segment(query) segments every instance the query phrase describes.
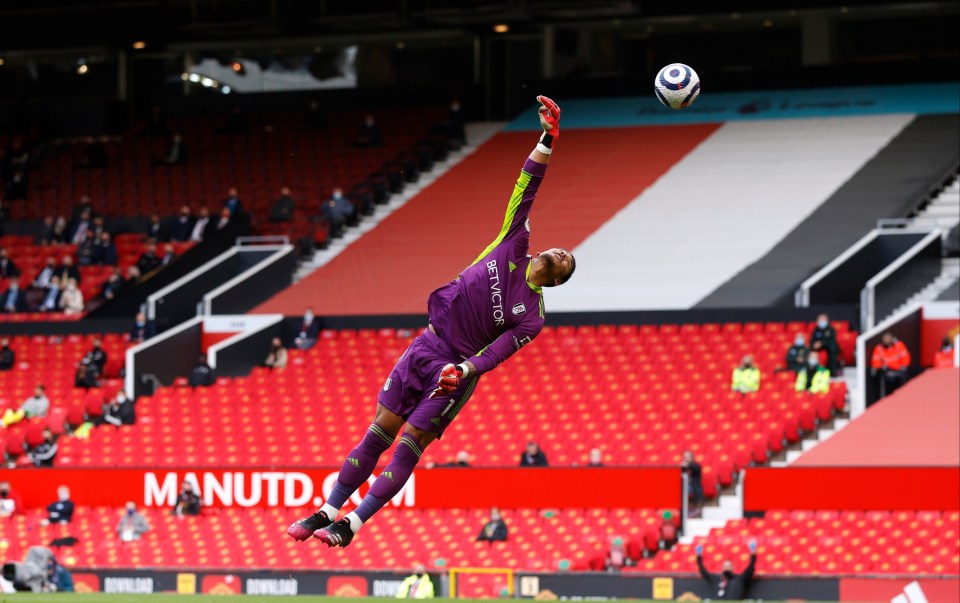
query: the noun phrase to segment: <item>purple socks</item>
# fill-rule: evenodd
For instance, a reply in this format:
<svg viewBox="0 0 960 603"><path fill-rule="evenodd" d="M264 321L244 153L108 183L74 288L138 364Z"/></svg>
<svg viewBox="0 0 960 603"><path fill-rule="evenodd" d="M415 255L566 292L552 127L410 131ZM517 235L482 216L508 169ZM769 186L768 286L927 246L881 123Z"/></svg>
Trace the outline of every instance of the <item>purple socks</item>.
<svg viewBox="0 0 960 603"><path fill-rule="evenodd" d="M380 474L355 512L361 521L365 522L390 500L398 494L411 475L422 454L422 449L418 440L410 434L403 434L391 461Z"/></svg>
<svg viewBox="0 0 960 603"><path fill-rule="evenodd" d="M374 422L369 428L361 442L347 457L341 469L336 483L332 489L327 505L339 510L357 488L364 483L371 474L381 456L393 443L394 437Z"/></svg>

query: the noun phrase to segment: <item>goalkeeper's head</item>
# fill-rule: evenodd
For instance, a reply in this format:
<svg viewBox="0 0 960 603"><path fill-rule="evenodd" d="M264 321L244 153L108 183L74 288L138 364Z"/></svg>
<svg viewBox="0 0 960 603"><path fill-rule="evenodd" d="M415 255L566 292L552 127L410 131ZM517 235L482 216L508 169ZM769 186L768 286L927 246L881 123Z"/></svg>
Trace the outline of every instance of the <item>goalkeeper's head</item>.
<svg viewBox="0 0 960 603"><path fill-rule="evenodd" d="M538 285L550 287L561 285L567 282L573 274L576 268L576 261L572 253L564 249L558 248L552 248L538 253L534 259L535 265L534 270L537 274Z"/></svg>

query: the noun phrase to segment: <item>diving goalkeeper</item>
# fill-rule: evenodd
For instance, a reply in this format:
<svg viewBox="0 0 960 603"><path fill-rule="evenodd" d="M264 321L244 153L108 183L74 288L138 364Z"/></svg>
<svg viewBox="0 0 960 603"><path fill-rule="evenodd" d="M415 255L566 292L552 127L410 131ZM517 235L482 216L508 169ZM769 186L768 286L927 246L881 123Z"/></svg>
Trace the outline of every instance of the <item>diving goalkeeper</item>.
<svg viewBox="0 0 960 603"><path fill-rule="evenodd" d="M363 525L403 488L426 447L441 435L466 404L481 377L530 342L542 329L545 315L542 288L564 284L572 275L576 266L574 258L566 249L552 248L529 257L529 214L559 135L560 108L550 98L539 96L539 117L544 133L525 163L508 204L502 228L494 241L454 280L433 291L428 299L429 326L414 340L393 369L379 393L375 418L359 445L347 456L327 502L311 516L291 524L286 533L300 542L314 536L331 547L347 547ZM403 427L403 433L390 463L384 468L356 510L337 520L340 508L373 471L380 457L392 444Z"/></svg>

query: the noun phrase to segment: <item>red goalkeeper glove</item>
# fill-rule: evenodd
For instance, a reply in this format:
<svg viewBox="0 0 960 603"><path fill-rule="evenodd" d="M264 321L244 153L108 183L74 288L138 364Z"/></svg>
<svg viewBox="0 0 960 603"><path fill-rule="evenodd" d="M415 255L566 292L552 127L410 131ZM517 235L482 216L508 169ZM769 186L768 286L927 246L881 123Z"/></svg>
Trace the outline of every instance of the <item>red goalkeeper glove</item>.
<svg viewBox="0 0 960 603"><path fill-rule="evenodd" d="M459 386L461 377L466 373L464 365L447 364L442 368L438 382L438 387L431 393L430 398L432 399L442 395L451 394L455 392Z"/></svg>
<svg viewBox="0 0 960 603"><path fill-rule="evenodd" d="M559 123L561 112L560 107L551 99L542 95L536 97L541 106L539 110L539 117L544 133L541 137L538 149L549 155L560 133L560 128ZM545 151L539 146L541 145L548 150Z"/></svg>

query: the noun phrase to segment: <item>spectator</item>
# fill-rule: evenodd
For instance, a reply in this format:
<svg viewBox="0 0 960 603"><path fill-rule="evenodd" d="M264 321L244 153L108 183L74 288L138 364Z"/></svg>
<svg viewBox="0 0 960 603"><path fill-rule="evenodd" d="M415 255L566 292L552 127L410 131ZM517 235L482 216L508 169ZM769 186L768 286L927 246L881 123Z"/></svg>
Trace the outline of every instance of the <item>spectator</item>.
<svg viewBox="0 0 960 603"><path fill-rule="evenodd" d="M880 378L881 397L891 394L903 384L908 379L908 370L911 363L911 356L905 345L889 332L885 332L882 337L881 343L875 346L872 353L871 362L871 375Z"/></svg>
<svg viewBox="0 0 960 603"><path fill-rule="evenodd" d="M105 221L102 216L95 216L92 221L92 230L96 239L99 241L101 235L106 232Z"/></svg>
<svg viewBox="0 0 960 603"><path fill-rule="evenodd" d="M60 307L65 314L70 315L81 314L84 310L84 301L82 291L78 288L77 280L72 278L68 280L67 285L60 298L59 303Z"/></svg>
<svg viewBox="0 0 960 603"><path fill-rule="evenodd" d="M47 289L50 285L51 279L55 276L57 271L55 259L52 257L48 257L45 265L37 275L32 283L35 288L42 289Z"/></svg>
<svg viewBox="0 0 960 603"><path fill-rule="evenodd" d="M130 333L130 340L134 343L139 343L147 340L156 335L156 329L154 321L147 319L146 314L142 312L138 312L135 318L135 322Z"/></svg>
<svg viewBox="0 0 960 603"><path fill-rule="evenodd" d="M58 276L54 275L50 280L45 294L38 307L38 311L43 312L55 312L60 310L60 301L62 292L60 288L60 280Z"/></svg>
<svg viewBox="0 0 960 603"><path fill-rule="evenodd" d="M5 248L0 248L0 278L4 278L6 279L20 277L21 272L13 260L9 258L8 250Z"/></svg>
<svg viewBox="0 0 960 603"><path fill-rule="evenodd" d="M952 340L949 336L945 336L942 340L941 347L935 355L933 364L934 368L950 368L955 366L955 352ZM2 364L0 364L0 369L2 369Z"/></svg>
<svg viewBox="0 0 960 603"><path fill-rule="evenodd" d="M41 418L46 417L50 406L50 402L45 393L45 388L42 384L38 384L35 389L34 395L28 398L23 402L18 410L14 411L8 408L4 413L1 424L5 427L21 421L26 418Z"/></svg>
<svg viewBox="0 0 960 603"><path fill-rule="evenodd" d="M49 428L43 429L43 441L39 444L28 451L28 457L35 467L42 468L53 467L56 455L58 450L55 436Z"/></svg>
<svg viewBox="0 0 960 603"><path fill-rule="evenodd" d="M733 564L730 559L724 560L722 574L712 574L706 569L702 558L703 546L698 544L696 548L697 564L701 575L710 585L711 594L710 598L714 598L722 600L742 600L746 598L749 584L752 579L756 561L756 542L751 540L749 544L750 556L750 562L746 569L740 574L735 574Z"/></svg>
<svg viewBox="0 0 960 603"><path fill-rule="evenodd" d="M173 510L173 514L179 516L187 515L196 516L200 514L200 508L201 504L199 496L194 492L192 484L185 481L182 485L181 491L177 498L176 504Z"/></svg>
<svg viewBox="0 0 960 603"><path fill-rule="evenodd" d="M21 498L18 493L12 490L8 480L0 481L0 518L6 518L11 516L16 513L22 512L23 508Z"/></svg>
<svg viewBox="0 0 960 603"><path fill-rule="evenodd" d="M198 359L198 363L191 372L188 381L189 385L193 387L205 387L212 386L215 382L215 376L213 370L208 363L205 355L201 354Z"/></svg>
<svg viewBox="0 0 960 603"><path fill-rule="evenodd" d="M688 495L691 506L690 511L690 517L699 517L703 501L702 472L702 467L696 460L694 454L690 449L683 452L683 459L681 463L682 473L687 476L688 488Z"/></svg>
<svg viewBox="0 0 960 603"><path fill-rule="evenodd" d="M522 467L544 467L548 466L548 461L546 456L535 441L528 441L525 451L521 454L519 466Z"/></svg>
<svg viewBox="0 0 960 603"><path fill-rule="evenodd" d="M101 265L105 265L114 266L118 264L118 255L116 247L112 240L112 236L109 232L105 231L101 233L94 258L94 263Z"/></svg>
<svg viewBox="0 0 960 603"><path fill-rule="evenodd" d="M341 236L344 228L353 216L355 211L353 206L343 194L342 189L338 187L333 190L332 197L323 204L322 209L322 217L331 225L331 235L335 237Z"/></svg>
<svg viewBox="0 0 960 603"><path fill-rule="evenodd" d="M173 245L168 243L164 245L164 255L161 257L160 262L161 266L167 266L176 259L176 256Z"/></svg>
<svg viewBox="0 0 960 603"><path fill-rule="evenodd" d="M754 364L752 355L747 355L743 357L741 364L733 371L731 390L743 394L753 393L758 391L760 386L760 371Z"/></svg>
<svg viewBox="0 0 960 603"><path fill-rule="evenodd" d="M140 283L141 277L141 273L139 269L136 265L130 265L127 271L127 277L125 281L125 286L132 287Z"/></svg>
<svg viewBox="0 0 960 603"><path fill-rule="evenodd" d="M168 165L174 165L185 164L187 161L187 149L182 137L179 133L175 133L172 137L167 151L164 157L157 163Z"/></svg>
<svg viewBox="0 0 960 603"><path fill-rule="evenodd" d="M355 142L355 146L362 148L371 147L377 147L382 146L382 133L379 127L376 123L373 115L368 114L365 118L364 123L359 130Z"/></svg>
<svg viewBox="0 0 960 603"><path fill-rule="evenodd" d="M15 279L11 279L8 288L3 294L0 300L0 308L3 312L10 313L24 312L27 308L25 293L20 289L19 282Z"/></svg>
<svg viewBox="0 0 960 603"><path fill-rule="evenodd" d="M115 267L113 271L103 285L100 296L107 300L111 300L117 297L123 289L125 285L125 282L123 278L119 267Z"/></svg>
<svg viewBox="0 0 960 603"><path fill-rule="evenodd" d="M190 236L190 241L199 242L203 240L207 234L208 229L211 228L210 223L209 212L206 207L201 207L198 214L198 217L193 224Z"/></svg>
<svg viewBox="0 0 960 603"><path fill-rule="evenodd" d="M158 213L152 213L145 232L145 239L149 241L158 242L163 242L167 240L167 231Z"/></svg>
<svg viewBox="0 0 960 603"><path fill-rule="evenodd" d="M98 373L102 374L107 363L108 359L107 353L103 350L101 338L97 337L92 340L92 347L85 356L96 369Z"/></svg>
<svg viewBox="0 0 960 603"><path fill-rule="evenodd" d="M230 222L232 215L228 207L223 207L220 213L220 217L214 225L215 231L219 231L225 228Z"/></svg>
<svg viewBox="0 0 960 603"><path fill-rule="evenodd" d="M283 187L280 192L280 196L275 202L270 210L268 219L272 222L288 222L292 220L295 207L295 203L291 195L288 187Z"/></svg>
<svg viewBox="0 0 960 603"><path fill-rule="evenodd" d="M60 214L55 220L53 216L45 216L43 224L43 230L36 244L44 246L63 244L65 241L67 233L67 222L65 217Z"/></svg>
<svg viewBox="0 0 960 603"><path fill-rule="evenodd" d="M451 103L447 119L448 136L454 149L458 149L466 144L465 119L459 100L455 99Z"/></svg>
<svg viewBox="0 0 960 603"><path fill-rule="evenodd" d="M587 465L589 467L603 467L602 452L599 448L595 448L590 450L589 457L589 461Z"/></svg>
<svg viewBox="0 0 960 603"><path fill-rule="evenodd" d="M118 428L124 425L132 425L136 423L135 406L134 401L130 400L123 389L120 389L113 400L105 404L103 418L103 422L108 423Z"/></svg>
<svg viewBox="0 0 960 603"><path fill-rule="evenodd" d="M451 461L438 466L443 467L458 467L462 468L466 467L470 467L470 458L468 452L464 450L460 450L457 454L454 460ZM432 468L438 465L428 465L428 468Z"/></svg>
<svg viewBox="0 0 960 603"><path fill-rule="evenodd" d="M394 598L430 599L434 598L434 585L428 574L426 574L424 565L417 563L413 569L413 574L409 576L402 581Z"/></svg>
<svg viewBox="0 0 960 603"><path fill-rule="evenodd" d="M57 488L58 499L47 506L48 516L46 520L47 524L54 523L66 524L71 522L75 508L74 504L70 499L70 492L68 486L62 485Z"/></svg>
<svg viewBox="0 0 960 603"><path fill-rule="evenodd" d="M137 262L137 267L141 275L144 275L148 274L160 266L161 261L156 252L156 243L150 243L144 252L139 258Z"/></svg>
<svg viewBox="0 0 960 603"><path fill-rule="evenodd" d="M91 227L91 221L92 213L89 208L82 209L77 219L70 229L67 239L70 243L78 245L82 243L86 238L86 233Z"/></svg>
<svg viewBox="0 0 960 603"><path fill-rule="evenodd" d="M275 369L280 368L284 368L287 366L288 358L288 354L286 348L284 347L280 338L274 338L271 343L271 348L265 360L265 366Z"/></svg>
<svg viewBox="0 0 960 603"><path fill-rule="evenodd" d="M810 354L807 358L807 365L797 373L795 384L795 391L799 392L808 391L812 394L828 393L830 385L830 373L828 369L820 364L818 354Z"/></svg>
<svg viewBox="0 0 960 603"><path fill-rule="evenodd" d="M228 189L228 195L224 202L224 207L230 211L230 215L238 216L243 213L244 210L242 202L239 197L237 189L232 187Z"/></svg>
<svg viewBox="0 0 960 603"><path fill-rule="evenodd" d="M62 260L61 266L57 268L56 274L59 278L61 284L66 284L70 279L74 279L78 284L82 281L82 277L78 268L74 265L74 261L72 255L65 255Z"/></svg>
<svg viewBox="0 0 960 603"><path fill-rule="evenodd" d="M76 205L72 209L72 214L71 219L75 222L81 217L84 212L87 212L92 219L93 210L93 206L89 196L87 195L81 195Z"/></svg>
<svg viewBox="0 0 960 603"><path fill-rule="evenodd" d="M787 351L785 362L785 368L795 373L802 369L806 364L806 359L809 352L803 334L797 333L794 343Z"/></svg>
<svg viewBox="0 0 960 603"><path fill-rule="evenodd" d="M0 339L0 371L9 371L14 367L16 360L15 352L10 347L10 341L8 338Z"/></svg>
<svg viewBox="0 0 960 603"><path fill-rule="evenodd" d="M299 331L293 342L295 348L303 350L309 349L316 343L319 335L320 325L314 314L312 307L308 307L305 311Z"/></svg>
<svg viewBox="0 0 960 603"><path fill-rule="evenodd" d="M489 521L483 527L476 540L489 542L500 541L506 541L508 538L508 529L504 521L498 508L495 507L491 509Z"/></svg>
<svg viewBox="0 0 960 603"><path fill-rule="evenodd" d="M632 565L632 561L627 554L625 545L622 537L616 535L611 541L605 561L605 566L608 571L617 571L626 565Z"/></svg>
<svg viewBox="0 0 960 603"><path fill-rule="evenodd" d="M131 501L126 503L124 512L118 524L117 529L119 537L122 542L129 542L139 540L143 534L150 530L149 525L143 515L137 511L135 503Z"/></svg>
<svg viewBox="0 0 960 603"><path fill-rule="evenodd" d="M662 520L659 529L659 547L663 550L670 550L678 541L677 525L675 522L672 510L663 511Z"/></svg>
<svg viewBox="0 0 960 603"><path fill-rule="evenodd" d="M87 231L85 240L78 246L76 252L79 266L89 266L95 264L99 245L99 241L95 234L93 228Z"/></svg>
<svg viewBox="0 0 960 603"><path fill-rule="evenodd" d="M189 206L185 205L180 208L179 215L171 220L170 236L171 240L180 242L189 241L193 229L194 223Z"/></svg>
<svg viewBox="0 0 960 603"><path fill-rule="evenodd" d="M827 361L826 366L832 375L837 374L838 369L837 364L839 348L837 342L835 329L830 324L828 315L824 314L820 314L817 319L817 323L810 336L810 350L816 352L826 352L827 356Z"/></svg>
<svg viewBox="0 0 960 603"><path fill-rule="evenodd" d="M99 387L99 383L98 378L100 374L88 357L84 357L78 364L75 376L75 387L87 389Z"/></svg>

